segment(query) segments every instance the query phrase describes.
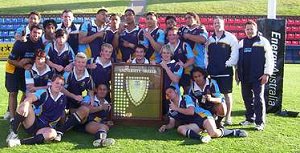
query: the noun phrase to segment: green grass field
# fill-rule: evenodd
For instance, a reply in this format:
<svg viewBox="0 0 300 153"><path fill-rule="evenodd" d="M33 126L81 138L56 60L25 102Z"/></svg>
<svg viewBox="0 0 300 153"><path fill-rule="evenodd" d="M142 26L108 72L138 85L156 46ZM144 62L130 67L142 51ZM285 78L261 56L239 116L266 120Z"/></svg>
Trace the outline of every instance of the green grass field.
<svg viewBox="0 0 300 153"><path fill-rule="evenodd" d="M148 0L147 6L146 10L159 12L162 13L172 13L176 12L177 13L196 12L200 14L226 14L249 15L267 15L267 6L268 0ZM277 14L280 15L296 16L299 15L300 0L277 0Z"/></svg>
<svg viewBox="0 0 300 153"><path fill-rule="evenodd" d="M158 127L148 127L140 126L138 127L117 125L113 127L109 133L109 136L116 139L116 145L108 148L93 148L92 144L93 136L88 134L71 131L65 135L61 143L44 144L40 145L24 146L13 148L7 148L6 145L5 140L8 128L8 122L2 119L2 115L6 111L7 103L7 94L4 86L5 76L4 70L5 66L5 62L0 62L0 95L1 99L0 104L0 125L1 129L0 134L0 152L65 152L113 152L111 153L120 152L205 152L300 152L300 141L299 137L300 133L299 129L300 121L299 117L295 118L283 117L276 116L273 114L267 114L267 126L264 132L259 132L255 131L250 127L245 128L249 133L249 137L245 138L225 138L213 139L213 141L208 144L201 144L197 141L188 139L177 134L175 129L161 135L157 130ZM300 74L300 64L286 64L284 74L284 83L283 108L296 111L300 111L299 95L300 87L299 85L300 79L296 74ZM240 90L239 86L234 85L234 106L233 117L234 125L228 128L242 128L236 124L244 119L243 115L244 111L243 103L241 99ZM26 134L22 133L21 137L27 136Z"/></svg>
<svg viewBox="0 0 300 153"><path fill-rule="evenodd" d="M281 117L271 114L267 114L267 128L262 132L254 131L252 127L242 127L249 132L249 137L245 138L224 138L214 139L208 144L200 144L199 141L190 140L177 134L175 130L171 130L166 133L161 134L157 131L158 127L132 126L117 125L113 127L109 133L109 137L115 138L117 144L108 148L92 148L93 135L71 131L65 134L61 143L57 143L37 145L21 146L14 148L7 148L5 141L8 130L8 121L2 119L3 114L6 112L8 95L4 86L5 78L5 62L0 62L0 145L0 153L22 152L26 153L45 152L78 152L82 153L103 152L110 153L121 152L130 153L135 152L139 153L148 152L199 152L203 153L208 152L280 152L300 152L300 141L299 137L300 133L299 128L300 122L300 118ZM260 15L266 15L267 0L169 0L148 0L146 11L151 10L161 13L184 13L188 11L193 11L203 14L237 14ZM0 0L0 14L26 14L33 10L37 10L43 13L59 13L66 8L71 9L76 13L94 13L102 6L107 7L110 12L122 13L126 9L129 4L129 0L75 0L71 1L63 0L54 0L50 1L46 0L26 0L21 2L14 0L9 1ZM300 111L299 95L300 89L300 76L300 64L286 64L284 72L283 99L283 108L289 110ZM233 119L234 125L228 128L242 128L237 124L244 119L244 108L239 86L234 85L234 100ZM300 14L300 0L278 0L278 15L291 15L295 16ZM26 137L26 134L20 133L22 138Z"/></svg>

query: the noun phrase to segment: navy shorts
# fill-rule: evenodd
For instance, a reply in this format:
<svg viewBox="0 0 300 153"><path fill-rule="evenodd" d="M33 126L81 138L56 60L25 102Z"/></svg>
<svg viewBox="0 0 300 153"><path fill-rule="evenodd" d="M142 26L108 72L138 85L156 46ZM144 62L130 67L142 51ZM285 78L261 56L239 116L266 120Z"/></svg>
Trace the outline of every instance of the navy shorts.
<svg viewBox="0 0 300 153"><path fill-rule="evenodd" d="M179 85L183 87L189 87L191 84L191 76L187 74L182 74L181 79L180 77Z"/></svg>
<svg viewBox="0 0 300 153"><path fill-rule="evenodd" d="M232 93L233 83L233 76L230 76L226 77L212 77L212 79L216 80L217 83L221 93L223 94Z"/></svg>
<svg viewBox="0 0 300 153"><path fill-rule="evenodd" d="M81 105L81 103L76 101L76 100L73 99L68 97L67 100L66 110L67 109L72 109L70 108L76 109L80 107Z"/></svg>
<svg viewBox="0 0 300 153"><path fill-rule="evenodd" d="M49 126L48 124L44 124L36 115L35 120L32 126L26 129L25 128L26 133L30 134L31 135L36 135L37 131L42 128L49 127Z"/></svg>
<svg viewBox="0 0 300 153"><path fill-rule="evenodd" d="M20 90L24 92L26 91L25 78L24 74L22 74L22 72L17 71L13 74L9 73L6 73L5 78L5 86L8 92L18 92Z"/></svg>

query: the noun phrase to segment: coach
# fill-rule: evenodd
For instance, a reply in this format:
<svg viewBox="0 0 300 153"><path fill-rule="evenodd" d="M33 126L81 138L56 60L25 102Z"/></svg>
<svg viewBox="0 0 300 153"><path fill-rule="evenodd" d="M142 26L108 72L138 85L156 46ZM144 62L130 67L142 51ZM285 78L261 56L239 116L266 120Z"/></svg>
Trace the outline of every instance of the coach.
<svg viewBox="0 0 300 153"><path fill-rule="evenodd" d="M246 120L240 123L242 125L251 125L254 120L256 125L255 129L260 131L264 129L265 125L265 112L264 87L268 80L270 75L272 75L274 66L274 61L271 47L269 41L265 38L258 35L257 28L257 24L253 21L249 20L246 24L245 31L247 38L240 41L239 56L237 72L238 70L238 76L237 81L240 80L242 87L242 95L246 109Z"/></svg>

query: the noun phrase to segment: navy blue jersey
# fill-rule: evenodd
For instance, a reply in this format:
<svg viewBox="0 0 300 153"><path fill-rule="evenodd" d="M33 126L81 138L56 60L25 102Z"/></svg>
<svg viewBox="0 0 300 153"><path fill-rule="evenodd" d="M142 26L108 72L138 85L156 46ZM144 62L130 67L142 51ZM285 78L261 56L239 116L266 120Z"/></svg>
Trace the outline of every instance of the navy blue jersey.
<svg viewBox="0 0 300 153"><path fill-rule="evenodd" d="M208 37L208 33L203 25L201 26L199 25L194 28L190 28L186 26L181 27L178 32L180 36L181 40L189 44L191 48L192 49L195 56L195 66L203 68L205 68L205 44L203 43L197 43L189 39L185 39L183 38L183 34L185 33L193 35L196 35L203 36L207 41Z"/></svg>
<svg viewBox="0 0 300 153"><path fill-rule="evenodd" d="M207 70L210 75L215 77L224 76L231 76L233 75L233 71L232 67L226 67L226 61L229 61L230 58L235 60L233 61L231 65L236 65L238 58L238 56L234 59L232 55L235 54L232 52L236 52L238 55L238 42L235 36L232 34L226 31L224 31L222 36L218 39L215 33L209 38L207 48L208 63Z"/></svg>
<svg viewBox="0 0 300 153"><path fill-rule="evenodd" d="M171 118L175 119L177 121L181 122L183 124L187 124L194 123L195 119L199 117L198 114L194 113L193 115L186 115L176 111L170 109L168 115ZM178 107L181 108L187 109L189 107L193 107L195 108L194 102L193 102L192 98L188 95L184 95L179 98L179 102Z"/></svg>
<svg viewBox="0 0 300 153"><path fill-rule="evenodd" d="M29 84L34 84L35 87L38 87L50 85L52 77L54 73L47 64L46 66L46 70L45 68L44 72L40 73L39 72L37 69L35 64L34 64L31 70L26 70L25 73L25 79L26 85Z"/></svg>
<svg viewBox="0 0 300 153"><path fill-rule="evenodd" d="M105 43L106 42L105 37L98 37L91 42L87 44L82 44L79 46L79 50L80 52L84 52L89 58L95 58L98 56L99 56L101 49L101 45ZM102 27L98 27L95 22L95 20L91 20L83 23L80 29L80 32L88 34L85 36L89 36L93 35L98 32L102 32L103 31L105 32L110 28L106 25L105 25Z"/></svg>
<svg viewBox="0 0 300 153"><path fill-rule="evenodd" d="M209 79L207 77L206 82L204 89L202 89L194 82L193 82L189 92L189 94L193 99L196 104L197 105L205 109L210 110L211 110L214 105L214 103L206 101L207 100L203 101L202 98L207 94L211 94L212 98L213 97L221 98L221 94L219 90L219 88L215 80Z"/></svg>
<svg viewBox="0 0 300 153"><path fill-rule="evenodd" d="M86 90L86 91L94 89L93 88L93 83L91 78L87 70L85 70L84 75L82 78L78 79L77 75L76 74L73 69L73 72L66 72L64 73L64 77L66 81L65 86L68 91L76 95L82 95L82 92Z"/></svg>
<svg viewBox="0 0 300 153"><path fill-rule="evenodd" d="M102 110L97 112L91 113L90 113L88 118L90 119L88 120L92 120L98 122L105 121L107 120L109 116L108 117L109 113L109 110ZM93 106L96 107L97 107L104 104L109 104L107 100L106 102L105 98L104 101L101 102L97 97L96 95L94 98L94 101Z"/></svg>
<svg viewBox="0 0 300 153"><path fill-rule="evenodd" d="M268 40L265 38L261 36L256 36L250 39L246 38L240 41L239 55L238 66L238 75L241 82L251 83L260 81L259 78L264 74L272 75L274 66L274 62L272 48Z"/></svg>
<svg viewBox="0 0 300 153"><path fill-rule="evenodd" d="M165 70L163 68L163 93L165 94L166 89L171 85L177 88L180 94L180 92L178 83L172 82L172 81L168 75L167 74ZM181 78L183 72L183 68L178 64L174 61L176 60L171 60L173 61L170 61L167 65L171 71L173 73L180 78Z"/></svg>
<svg viewBox="0 0 300 153"><path fill-rule="evenodd" d="M57 25L57 29L65 29L69 35L67 42L68 42L72 49L75 55L78 53L79 40L78 39L80 25L78 24L72 23L70 27L68 28L67 29L63 23L61 23Z"/></svg>
<svg viewBox="0 0 300 153"><path fill-rule="evenodd" d="M128 60L134 53L134 49L126 47L123 46L123 44L124 40L135 45L142 44L145 46L147 46L149 45L145 43L147 42L144 38L144 34L143 29L142 29L137 26L133 29L134 30L129 31L126 29L122 32L121 33L119 37L119 47L120 51L117 53L121 54L119 55L122 59L123 62L129 61Z"/></svg>
<svg viewBox="0 0 300 153"><path fill-rule="evenodd" d="M99 84L104 84L109 85L109 83L111 79L112 68L112 64L110 61L109 63L105 65L101 62L99 57L95 58L97 59L93 59L93 58L88 61L88 65L89 64L95 63L96 64L96 68L94 69L90 69L89 71L95 85L96 88Z"/></svg>
<svg viewBox="0 0 300 153"><path fill-rule="evenodd" d="M56 47L56 42L53 43L49 44L48 44L45 49L46 55L47 53L47 58L52 62L56 64L60 65L64 67L66 67L66 66L74 61L75 57L74 53L71 47L68 43L66 43L63 50L59 53L57 48Z"/></svg>
<svg viewBox="0 0 300 153"><path fill-rule="evenodd" d="M30 36L28 36L26 42L18 41L15 42L13 46L12 50L8 58L8 59L13 60L20 60L24 58L28 58L32 59L32 64L33 64L35 53L38 49L43 49L44 47L44 46L41 39L40 38L38 42L33 42L30 40ZM9 63L7 63L6 66L6 72L9 73L13 74L15 72L16 68L15 66ZM23 72L23 76L24 74L24 69L22 68L18 68L16 69L21 69Z"/></svg>
<svg viewBox="0 0 300 153"><path fill-rule="evenodd" d="M32 104L36 105L35 106L35 107L39 107L41 111L40 112L38 115L38 119L44 123L45 124L51 126L49 127L54 127L60 119L63 116L67 101L66 96L63 95L63 93L59 93L57 97L55 99L51 93L50 88L49 88L45 90L39 90L35 92L35 96L36 96L38 100Z"/></svg>

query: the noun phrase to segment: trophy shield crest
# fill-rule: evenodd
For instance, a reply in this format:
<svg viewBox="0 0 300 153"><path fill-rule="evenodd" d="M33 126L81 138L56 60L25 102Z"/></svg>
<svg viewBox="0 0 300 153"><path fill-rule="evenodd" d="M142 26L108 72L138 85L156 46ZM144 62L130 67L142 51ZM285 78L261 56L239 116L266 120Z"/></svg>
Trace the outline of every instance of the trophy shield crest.
<svg viewBox="0 0 300 153"><path fill-rule="evenodd" d="M138 106L143 102L147 95L149 86L150 79L147 77L139 77L127 76L126 79L126 92L131 102L136 106Z"/></svg>

